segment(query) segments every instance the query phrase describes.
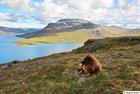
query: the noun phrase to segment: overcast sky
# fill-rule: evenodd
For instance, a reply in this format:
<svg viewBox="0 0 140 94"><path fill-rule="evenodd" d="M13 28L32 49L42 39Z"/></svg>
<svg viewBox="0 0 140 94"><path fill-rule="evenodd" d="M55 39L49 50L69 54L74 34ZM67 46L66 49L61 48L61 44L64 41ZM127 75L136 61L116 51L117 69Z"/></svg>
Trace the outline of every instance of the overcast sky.
<svg viewBox="0 0 140 94"><path fill-rule="evenodd" d="M95 23L106 25L114 25L126 27L131 28L140 28L140 0L0 0L0 26L17 27L26 27L24 28L30 27L37 28L41 28L45 26L50 22L54 22L60 19L69 18L76 18L85 19L91 21Z"/></svg>

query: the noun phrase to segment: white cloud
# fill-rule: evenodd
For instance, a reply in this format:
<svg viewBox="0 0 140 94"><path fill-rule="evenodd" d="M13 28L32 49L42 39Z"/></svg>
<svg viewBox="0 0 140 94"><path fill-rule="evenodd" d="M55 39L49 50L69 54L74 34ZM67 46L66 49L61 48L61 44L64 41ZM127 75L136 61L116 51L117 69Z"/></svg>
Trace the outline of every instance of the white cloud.
<svg viewBox="0 0 140 94"><path fill-rule="evenodd" d="M6 14L0 13L0 20L8 20L12 18L10 17Z"/></svg>
<svg viewBox="0 0 140 94"><path fill-rule="evenodd" d="M72 7L76 9L82 10L85 9L98 8L109 8L113 6L113 0L60 0L61 3L64 3L71 6Z"/></svg>
<svg viewBox="0 0 140 94"><path fill-rule="evenodd" d="M138 0L134 0L133 2L128 5L125 5L125 8L119 7L121 8L116 8L112 9L110 13L108 13L106 18L106 22L108 22L108 24L116 24L114 23L118 24L121 24L122 26L126 26L126 27L129 25L130 26L128 27L133 26L134 28L134 24L139 24L140 24L140 6L138 6ZM133 24L133 25L130 25L128 24L132 24ZM137 27L139 25L135 26Z"/></svg>
<svg viewBox="0 0 140 94"><path fill-rule="evenodd" d="M126 6L126 0L119 0L119 5L122 9L123 8Z"/></svg>
<svg viewBox="0 0 140 94"><path fill-rule="evenodd" d="M21 22L23 23L19 22L13 22L5 21L1 21L0 26L10 27L17 28L37 28L41 29L42 28L46 26L38 23L39 22L29 23L25 23Z"/></svg>
<svg viewBox="0 0 140 94"><path fill-rule="evenodd" d="M128 5L126 5L126 0L119 0L119 7L113 7L114 3L113 4L113 0L60 0L56 2L58 3L54 3L53 0L45 0L45 2L37 5L36 8L37 12L38 11L40 10L39 15L36 16L36 18L40 18L46 22L46 21L49 22L55 21L59 19L66 18L79 18L86 19L91 21L96 22L100 20L105 20L101 22L103 22L107 24L107 25L111 25L116 24L126 26L126 24L135 23L140 24L139 20L140 16L139 13L140 13L140 9L137 5L137 0L133 0L135 1ZM42 13L41 11L42 9ZM138 14L139 16L137 16Z"/></svg>
<svg viewBox="0 0 140 94"><path fill-rule="evenodd" d="M65 4L59 5L55 4L52 0L46 0L42 3L36 3L34 6L34 13L33 17L36 19L41 21L42 22L51 22L64 18L68 17L66 18L68 18L72 16L71 12L70 11L66 5Z"/></svg>
<svg viewBox="0 0 140 94"><path fill-rule="evenodd" d="M19 10L23 10L25 12L30 12L32 8L31 9L31 5L30 7L31 0L1 0L0 3L0 5L3 5L15 10L15 11Z"/></svg>
<svg viewBox="0 0 140 94"><path fill-rule="evenodd" d="M0 14L0 19L5 20L14 19L16 18L17 20L20 19L28 20L26 16L29 16L37 22L39 22L42 24L47 24L47 23L56 21L60 19L67 18L78 18L85 19L89 20L93 22L99 22L103 23L107 25L114 25L131 26L135 26L133 25L128 25L131 24L140 24L140 11L139 0L134 0L129 4L126 3L126 0L119 0L119 6L117 7L114 6L114 0L44 0L44 2L33 2L33 0L1 0L0 3L0 5L4 5L7 6L17 12L13 13L14 14ZM20 15L20 13L21 12L17 10L21 10L23 11L21 14L23 15Z"/></svg>
<svg viewBox="0 0 140 94"><path fill-rule="evenodd" d="M0 20L10 21L15 22L19 20L19 19L23 19L25 17L23 15L15 14L10 14L4 13L0 13Z"/></svg>
<svg viewBox="0 0 140 94"><path fill-rule="evenodd" d="M34 15L35 18L39 20L44 21L50 22L65 18L81 18L85 19L92 20L98 19L102 17L106 14L106 10L108 10L105 8L109 8L113 6L113 0L107 0L109 1L101 0L85 0L87 1L83 0L63 0L55 1L58 3L54 3L54 1L52 0L46 0L42 3L36 3L34 7L35 7L35 11L36 15Z"/></svg>

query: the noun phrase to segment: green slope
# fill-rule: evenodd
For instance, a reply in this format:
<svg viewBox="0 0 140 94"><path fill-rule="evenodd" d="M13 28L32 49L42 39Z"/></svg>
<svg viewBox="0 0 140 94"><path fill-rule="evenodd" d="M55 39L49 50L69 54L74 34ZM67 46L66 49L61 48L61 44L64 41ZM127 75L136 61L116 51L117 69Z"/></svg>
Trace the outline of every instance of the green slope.
<svg viewBox="0 0 140 94"><path fill-rule="evenodd" d="M39 37L33 38L22 40L16 42L16 44L21 45L29 45L43 43L58 42L84 42L89 39L96 38L97 38L96 35L92 34L92 32L89 32L92 30L83 29L79 29L81 30L78 30L70 32L64 32L52 34L50 34L44 37Z"/></svg>
<svg viewBox="0 0 140 94"><path fill-rule="evenodd" d="M73 52L66 53L54 54L49 56L21 62L16 62L16 61L12 63L0 65L0 93L3 94L121 94L125 90L140 90L140 62L140 37L122 37L120 38L111 38L95 40L88 40L83 47L77 49L72 51ZM77 76L75 68L78 67L79 63L89 52L97 57L103 66L103 72L100 73L95 76L96 75L94 75L89 78L84 78L81 76Z"/></svg>

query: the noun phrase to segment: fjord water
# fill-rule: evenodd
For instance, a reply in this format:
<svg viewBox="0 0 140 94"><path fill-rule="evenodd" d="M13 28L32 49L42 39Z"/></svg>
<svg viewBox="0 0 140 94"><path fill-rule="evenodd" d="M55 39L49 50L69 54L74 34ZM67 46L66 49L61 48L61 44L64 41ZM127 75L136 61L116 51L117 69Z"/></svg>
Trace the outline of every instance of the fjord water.
<svg viewBox="0 0 140 94"><path fill-rule="evenodd" d="M17 37L14 35L7 35L3 36L0 36L0 64L6 63L16 60L24 60L31 59L35 58L49 55L54 53L65 52L72 51L70 50L75 49L83 45L83 43L73 42L68 42L58 43L42 44L34 45L24 46L20 46L15 44L15 41L24 39L22 38Z"/></svg>

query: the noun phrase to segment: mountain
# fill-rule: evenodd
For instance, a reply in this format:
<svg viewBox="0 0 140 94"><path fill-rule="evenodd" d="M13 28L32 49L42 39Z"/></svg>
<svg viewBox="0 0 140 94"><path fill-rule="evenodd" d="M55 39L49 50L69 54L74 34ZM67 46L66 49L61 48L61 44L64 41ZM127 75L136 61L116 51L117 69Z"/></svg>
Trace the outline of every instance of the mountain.
<svg viewBox="0 0 140 94"><path fill-rule="evenodd" d="M74 31L81 29L89 29L98 27L99 25L91 23L92 22L81 19L63 19L59 20L55 23L50 23L45 27L37 32L28 34L21 35L18 37L28 37L28 38L32 37L36 37L45 36L51 34L63 32L67 32Z"/></svg>
<svg viewBox="0 0 140 94"><path fill-rule="evenodd" d="M38 31L38 29L34 28L13 28L0 26L0 33L2 34L6 33L5 34L18 33L29 33Z"/></svg>
<svg viewBox="0 0 140 94"><path fill-rule="evenodd" d="M61 20L60 20L55 23L50 23L43 29L44 31L47 30L64 31L66 31L68 28L68 31L71 31L77 29L86 29L95 27L98 26L88 21L80 19L63 19Z"/></svg>
<svg viewBox="0 0 140 94"><path fill-rule="evenodd" d="M81 19L62 19L60 20L59 20L55 23L49 23L47 26L40 30L39 31L28 34L24 34L19 36L20 37L24 37L28 38L37 37L47 36L51 34L54 34L62 32L70 32L75 31L73 32L80 30L84 29L84 30L88 31L92 34L93 34L98 37L105 37L118 36L131 35L129 34L135 35L135 32L132 32L136 30L130 29L114 26L106 26L95 24L89 21Z"/></svg>
<svg viewBox="0 0 140 94"><path fill-rule="evenodd" d="M105 26L97 24L92 23L92 22L81 19L63 19L59 20L55 23L49 23L47 26L40 30L36 32L24 34L22 35L18 35L18 37L24 37L29 39L17 41L16 43L20 45L29 45L41 43L58 42L83 42L89 39L94 39L110 37L114 37L129 36L139 36L140 34L139 29L129 29L116 26Z"/></svg>
<svg viewBox="0 0 140 94"><path fill-rule="evenodd" d="M6 64L0 64L0 93L3 94L121 94L124 90L128 90L132 91L133 90L137 91L140 90L140 67L140 36L130 37L131 36L127 37L112 38L96 39L91 39L85 42L84 46L74 50L72 52L68 52L50 55L51 56L42 57L31 60L23 61L14 61L10 63ZM80 63L88 53L89 53L95 56L101 63L103 68L102 72L96 75L92 75L91 77L87 77L80 75L77 74L76 69L79 65Z"/></svg>
<svg viewBox="0 0 140 94"><path fill-rule="evenodd" d="M140 32L140 29L134 29L135 32Z"/></svg>

